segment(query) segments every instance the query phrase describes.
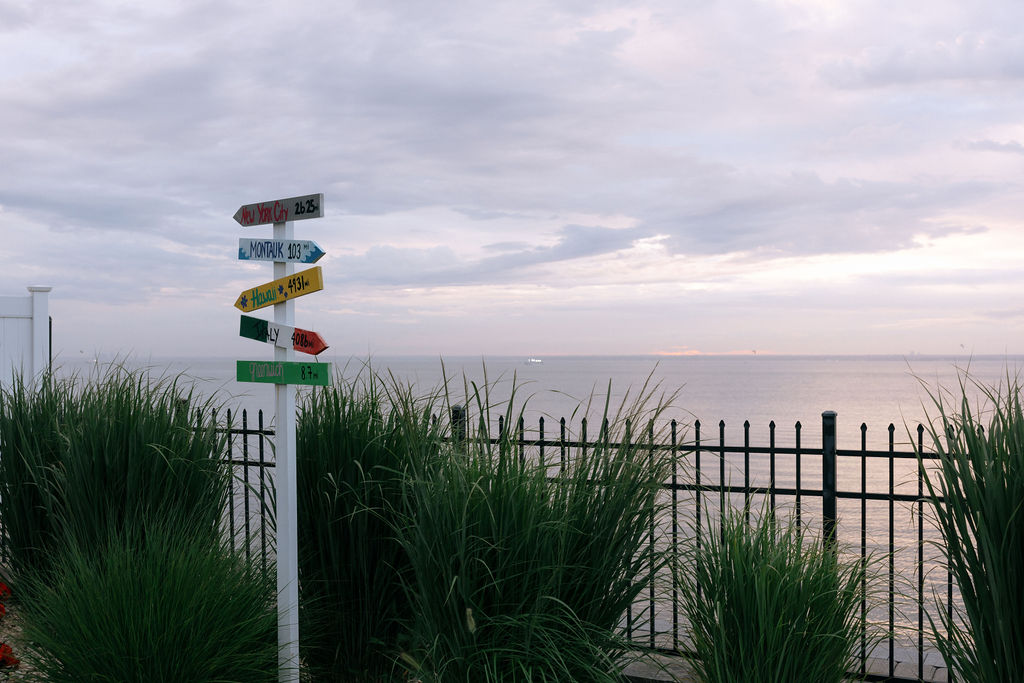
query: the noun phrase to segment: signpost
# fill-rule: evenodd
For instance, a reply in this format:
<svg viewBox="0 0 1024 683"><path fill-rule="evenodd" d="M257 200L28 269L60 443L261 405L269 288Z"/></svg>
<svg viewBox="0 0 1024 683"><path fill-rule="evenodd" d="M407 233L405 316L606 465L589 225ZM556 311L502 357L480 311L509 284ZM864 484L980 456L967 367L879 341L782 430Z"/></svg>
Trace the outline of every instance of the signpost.
<svg viewBox="0 0 1024 683"><path fill-rule="evenodd" d="M238 360L236 364L236 379L240 382L246 382L327 386L330 379L330 363L320 363Z"/></svg>
<svg viewBox="0 0 1024 683"><path fill-rule="evenodd" d="M288 302L297 297L312 293L323 289L322 273L321 267L315 266L299 273L285 275L274 280L242 292L236 300L235 307L245 312L250 312L270 305ZM284 263L275 263L275 276L279 265L284 267Z"/></svg>
<svg viewBox="0 0 1024 683"><path fill-rule="evenodd" d="M274 224L322 217L323 213L323 193L242 205L233 216L234 220L244 227L266 224Z"/></svg>
<svg viewBox="0 0 1024 683"><path fill-rule="evenodd" d="M258 318L242 315L240 319L240 336L267 343L271 343L282 348L292 348L297 351L314 355L318 355L329 347L318 333L311 331L282 325Z"/></svg>
<svg viewBox="0 0 1024 683"><path fill-rule="evenodd" d="M304 351L326 345L318 335L294 328L294 299L321 290L323 286L321 269L317 266L294 274L294 263L314 263L324 252L317 246L308 250L295 245L307 244L294 239L294 221L321 217L323 213L323 194L308 195L240 206L233 219L245 227L273 223L272 240L239 240L239 260L273 260L274 281L241 292L234 305L244 312L274 305L274 334L268 321L264 334L250 337L275 344L273 361L236 361L236 377L238 381L274 383L277 426L275 437L277 508L277 575L279 683L299 683L298 575L297 542L297 484L295 455L296 433L295 384L327 386L330 380L330 363L302 363L294 361L296 348ZM240 326L241 336L247 336L246 319L258 320L244 315ZM259 324L250 322L248 328L255 335L261 331ZM302 332L316 337L303 337L299 347L295 341ZM293 340L291 344L284 343L290 336Z"/></svg>
<svg viewBox="0 0 1024 683"><path fill-rule="evenodd" d="M239 260L292 262L306 264L316 263L325 253L321 247L314 241L308 240L280 240L239 238Z"/></svg>

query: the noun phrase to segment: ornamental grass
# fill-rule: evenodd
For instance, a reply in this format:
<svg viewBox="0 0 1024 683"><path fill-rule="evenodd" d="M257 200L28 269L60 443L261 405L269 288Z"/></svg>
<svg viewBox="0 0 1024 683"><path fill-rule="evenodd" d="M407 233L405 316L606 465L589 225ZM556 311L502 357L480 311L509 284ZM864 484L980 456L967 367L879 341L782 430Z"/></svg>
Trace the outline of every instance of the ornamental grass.
<svg viewBox="0 0 1024 683"><path fill-rule="evenodd" d="M73 379L58 379L45 374L37 385L26 384L22 376L16 374L9 386L0 386L0 517L3 521L3 543L8 562L15 576L26 570L41 567L44 563L44 555L56 545L57 529L55 491L55 469L63 458L66 448L65 430L79 421L80 406L75 397L75 383Z"/></svg>
<svg viewBox="0 0 1024 683"><path fill-rule="evenodd" d="M941 534L940 550L963 599L949 610L937 601L938 623L929 615L936 642L953 676L968 683L992 683L1024 680L1024 415L1019 378L1007 376L1006 383L997 386L985 385L962 373L957 394L940 390L931 393L939 417L929 427L937 460L920 458L932 520ZM973 408L968 395L979 392L981 404Z"/></svg>
<svg viewBox="0 0 1024 683"><path fill-rule="evenodd" d="M36 681L273 681L277 651L275 595L271 579L257 572L233 552L221 528L231 477L223 458L226 434L215 425L215 401L199 399L181 377L156 377L115 364L89 379L44 376L31 383L18 378L0 392L0 506L12 580L19 597L25 663Z"/></svg>
<svg viewBox="0 0 1024 683"><path fill-rule="evenodd" d="M80 378L58 379L47 376L32 384L18 378L0 393L0 513L4 521L5 540L15 583L23 572L45 568L48 556L68 542L83 548L101 546L110 530L140 519L187 516L194 533L202 533L212 541L218 539L228 488L229 471L221 459L226 436L216 428L213 399L201 401L180 377L154 378L144 371L134 371L112 364L104 374L84 383Z"/></svg>
<svg viewBox="0 0 1024 683"><path fill-rule="evenodd" d="M402 588L401 573L408 569L408 557L392 531L411 468L421 469L442 450L440 427L431 418L435 401L414 399L409 388L381 378L367 368L353 380L340 379L332 386L310 392L301 403L297 423L296 449L298 468L298 530L300 586L301 656L313 680L375 681L388 679L398 668L395 662L410 616L410 602Z"/></svg>
<svg viewBox="0 0 1024 683"><path fill-rule="evenodd" d="M563 468L521 455L507 428L496 436L492 430L493 409L487 385L466 390L477 419L475 431L452 445L433 468L416 471L407 486L404 515L393 530L408 556L410 571L403 575L411 608L411 648L403 653L403 662L420 681L619 681L616 659L631 648L620 628L622 618L667 559L665 553L649 544L651 529L660 508L657 495L671 468L671 456L650 447L652 437L646 427L666 406L664 401L650 407L651 392L646 392L603 432L600 445L568 456ZM502 409L504 425L515 425L523 411L515 409L514 379L512 394ZM639 437L629 438L625 419L638 428Z"/></svg>
<svg viewBox="0 0 1024 683"><path fill-rule="evenodd" d="M883 638L883 633L860 620L861 600L874 603L884 598L874 578L878 565L874 560L862 561L858 556L845 561L837 549L796 524L793 518L780 519L765 509L751 516L748 509L727 509L719 525L709 521L706 532L688 541L674 572L679 591L680 613L689 621L695 670L703 683L790 683L794 681L840 683L858 668L862 629L867 628L868 651Z"/></svg>
<svg viewBox="0 0 1024 683"><path fill-rule="evenodd" d="M192 522L171 516L130 521L120 528L109 528L98 549L71 541L52 553L46 571L33 570L20 577L19 611L23 625L21 653L35 680L57 683L107 682L130 683L198 683L202 682L271 683L277 680L277 616L274 580L255 569L226 542L211 544L209 538L189 528Z"/></svg>

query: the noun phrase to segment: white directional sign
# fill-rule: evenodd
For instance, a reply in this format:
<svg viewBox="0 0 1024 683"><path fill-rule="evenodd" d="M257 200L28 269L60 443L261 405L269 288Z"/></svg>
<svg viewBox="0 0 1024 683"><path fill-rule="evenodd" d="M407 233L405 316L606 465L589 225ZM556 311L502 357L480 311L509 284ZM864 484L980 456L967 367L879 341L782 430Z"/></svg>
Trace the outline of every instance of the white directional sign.
<svg viewBox="0 0 1024 683"><path fill-rule="evenodd" d="M323 217L323 193L302 196L256 203L242 206L237 210L233 217L239 224L246 227L264 224L277 223Z"/></svg>
<svg viewBox="0 0 1024 683"><path fill-rule="evenodd" d="M318 333L249 316L242 315L240 319L240 336L247 338L272 344L285 349L292 348L297 351L317 356L329 347Z"/></svg>
<svg viewBox="0 0 1024 683"><path fill-rule="evenodd" d="M325 255L324 251L316 242L309 240L284 240L239 238L239 260L290 262L309 264L316 262Z"/></svg>

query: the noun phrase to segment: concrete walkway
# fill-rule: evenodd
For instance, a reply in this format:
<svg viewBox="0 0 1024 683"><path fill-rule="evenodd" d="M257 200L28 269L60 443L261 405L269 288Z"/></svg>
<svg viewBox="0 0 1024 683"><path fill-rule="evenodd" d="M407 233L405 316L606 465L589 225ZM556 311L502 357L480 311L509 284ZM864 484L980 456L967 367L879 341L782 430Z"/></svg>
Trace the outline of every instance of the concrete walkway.
<svg viewBox="0 0 1024 683"><path fill-rule="evenodd" d="M630 683L698 683L700 682L687 658L676 656L656 655L653 662L635 662L627 666L622 673ZM931 664L926 660L923 681L933 683L948 683L948 672L945 667ZM916 659L912 661L897 662L894 672L895 678L917 680L918 664ZM888 660L868 658L867 663L867 673L874 675L887 677L889 673Z"/></svg>
<svg viewBox="0 0 1024 683"><path fill-rule="evenodd" d="M623 675L631 683L698 683L698 679L694 673L692 667L687 659L683 657L662 655L655 655L654 661L646 661L634 662L625 667Z"/></svg>

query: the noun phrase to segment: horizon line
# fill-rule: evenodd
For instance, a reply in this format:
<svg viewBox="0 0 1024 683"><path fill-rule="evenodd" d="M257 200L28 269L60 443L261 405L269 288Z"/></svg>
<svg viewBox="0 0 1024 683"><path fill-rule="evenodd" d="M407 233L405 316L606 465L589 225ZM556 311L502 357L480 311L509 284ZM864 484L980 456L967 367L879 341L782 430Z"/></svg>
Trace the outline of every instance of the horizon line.
<svg viewBox="0 0 1024 683"><path fill-rule="evenodd" d="M980 353L860 352L808 352L738 351L708 352L691 350L687 351L657 351L626 353L551 353L547 354L481 353L361 353L340 353L311 356L297 353L296 360L327 360L333 358L436 358L440 359L455 358L540 359L590 359L640 358L663 359L688 358L758 358L781 359L806 358L839 358L916 359L921 360L938 359L987 360L1010 359L1024 359L1024 353ZM105 362L129 359L140 359L241 360L240 356L258 356L262 354L207 354L203 355L181 354L165 354L129 352L100 352L72 354L55 353L53 357L54 365L64 361L80 361L97 360Z"/></svg>

